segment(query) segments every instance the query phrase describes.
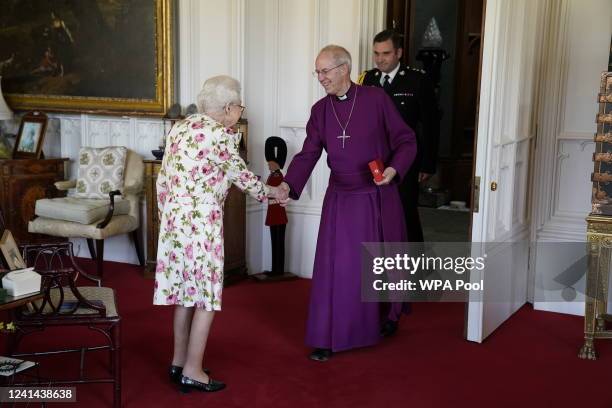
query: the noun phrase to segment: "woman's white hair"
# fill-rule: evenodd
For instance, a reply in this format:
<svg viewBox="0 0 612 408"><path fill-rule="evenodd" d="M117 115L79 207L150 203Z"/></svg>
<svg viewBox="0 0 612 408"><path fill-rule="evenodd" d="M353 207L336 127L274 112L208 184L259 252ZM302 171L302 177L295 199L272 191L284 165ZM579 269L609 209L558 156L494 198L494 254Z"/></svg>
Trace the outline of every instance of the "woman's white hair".
<svg viewBox="0 0 612 408"><path fill-rule="evenodd" d="M232 103L239 104L241 101L241 86L239 81L227 75L221 75L212 77L205 81L201 90L198 95L197 100L198 111L202 113L215 113L222 112L226 105Z"/></svg>

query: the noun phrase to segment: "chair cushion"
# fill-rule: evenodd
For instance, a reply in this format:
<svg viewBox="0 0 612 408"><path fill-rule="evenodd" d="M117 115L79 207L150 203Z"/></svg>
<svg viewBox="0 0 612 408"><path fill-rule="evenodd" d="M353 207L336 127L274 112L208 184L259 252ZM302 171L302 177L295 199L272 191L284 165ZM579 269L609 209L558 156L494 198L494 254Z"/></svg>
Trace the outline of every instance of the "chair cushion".
<svg viewBox="0 0 612 408"><path fill-rule="evenodd" d="M106 317L117 317L118 313L115 298L114 289L107 287L81 286L76 288L83 297L94 304L98 303L104 305L106 309ZM63 292L64 296L63 305L67 310L60 310L60 312L67 312L76 306L76 298L69 287L64 287ZM50 297L51 303L57 307L60 303L60 299L61 293L57 287L50 290ZM81 315L98 314L97 310L87 307L80 307L74 311L74 315ZM52 313L53 310L47 302L42 313ZM42 305L42 299L34 302L38 306ZM32 309L28 314L32 314Z"/></svg>
<svg viewBox="0 0 612 408"><path fill-rule="evenodd" d="M120 146L111 146L102 148L81 147L79 154L79 173L77 181L75 196L83 198L103 198L108 197L108 192L123 188L124 180L124 174L127 152L127 148Z"/></svg>
<svg viewBox="0 0 612 408"><path fill-rule="evenodd" d="M104 219L108 211L110 203L110 199L89 199L73 197L61 197L63 198L43 199L37 200L35 204L35 215L41 217L74 222L82 224L91 224L100 221ZM130 209L130 204L128 200L115 197L115 207L113 213L115 216L128 214Z"/></svg>
<svg viewBox="0 0 612 408"><path fill-rule="evenodd" d="M114 216L105 228L97 228L96 223L87 225L42 217L37 217L28 223L28 232L33 233L62 237L75 238L89 238L97 240L105 239L111 236L128 233L137 229L139 225L138 219L129 215Z"/></svg>

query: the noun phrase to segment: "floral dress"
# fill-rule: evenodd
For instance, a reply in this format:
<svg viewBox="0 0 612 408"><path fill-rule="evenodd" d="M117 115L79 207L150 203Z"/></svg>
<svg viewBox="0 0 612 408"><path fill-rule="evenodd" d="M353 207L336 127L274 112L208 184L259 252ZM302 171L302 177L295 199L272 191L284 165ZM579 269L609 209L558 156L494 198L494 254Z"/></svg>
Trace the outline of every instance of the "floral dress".
<svg viewBox="0 0 612 408"><path fill-rule="evenodd" d="M181 305L187 307L195 306L209 311L220 310L223 284L224 256L223 223L223 205L232 183L259 201L266 200L268 189L248 168L239 155L237 136L207 115L196 114L176 123L167 138L166 149L157 181L157 198L160 215L160 227L153 303L157 305Z"/></svg>

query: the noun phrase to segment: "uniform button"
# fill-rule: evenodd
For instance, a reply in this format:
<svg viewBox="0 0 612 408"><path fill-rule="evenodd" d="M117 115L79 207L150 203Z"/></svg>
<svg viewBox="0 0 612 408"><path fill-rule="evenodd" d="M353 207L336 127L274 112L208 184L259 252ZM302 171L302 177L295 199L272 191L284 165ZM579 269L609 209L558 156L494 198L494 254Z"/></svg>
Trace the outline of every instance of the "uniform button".
<svg viewBox="0 0 612 408"><path fill-rule="evenodd" d="M404 105L405 103L406 102L401 102L401 105Z"/></svg>

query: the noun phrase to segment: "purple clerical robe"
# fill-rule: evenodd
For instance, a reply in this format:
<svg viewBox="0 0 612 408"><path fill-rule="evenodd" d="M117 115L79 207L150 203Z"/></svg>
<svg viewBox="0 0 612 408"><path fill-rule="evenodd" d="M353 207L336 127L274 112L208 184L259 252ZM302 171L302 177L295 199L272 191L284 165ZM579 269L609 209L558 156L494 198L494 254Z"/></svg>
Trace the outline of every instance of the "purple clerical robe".
<svg viewBox="0 0 612 408"><path fill-rule="evenodd" d="M397 242L406 240L406 229L398 188L399 179L405 175L414 159L416 152L415 134L405 123L390 99L382 89L352 84L344 101L334 96L325 96L312 107L311 116L306 127L307 134L302 150L293 158L284 180L291 188L290 197L297 200L324 148L327 153L327 163L331 171L328 188L324 197L314 264L306 338L307 345L317 348L326 348L338 351L375 344L379 339L380 322L379 303L361 302L361 242ZM391 184L379 187L375 185L367 163L380 158L386 167L393 167L399 174ZM340 135L348 120L344 147ZM355 102L352 114L349 118L353 102ZM332 103L338 117L333 114Z"/></svg>

